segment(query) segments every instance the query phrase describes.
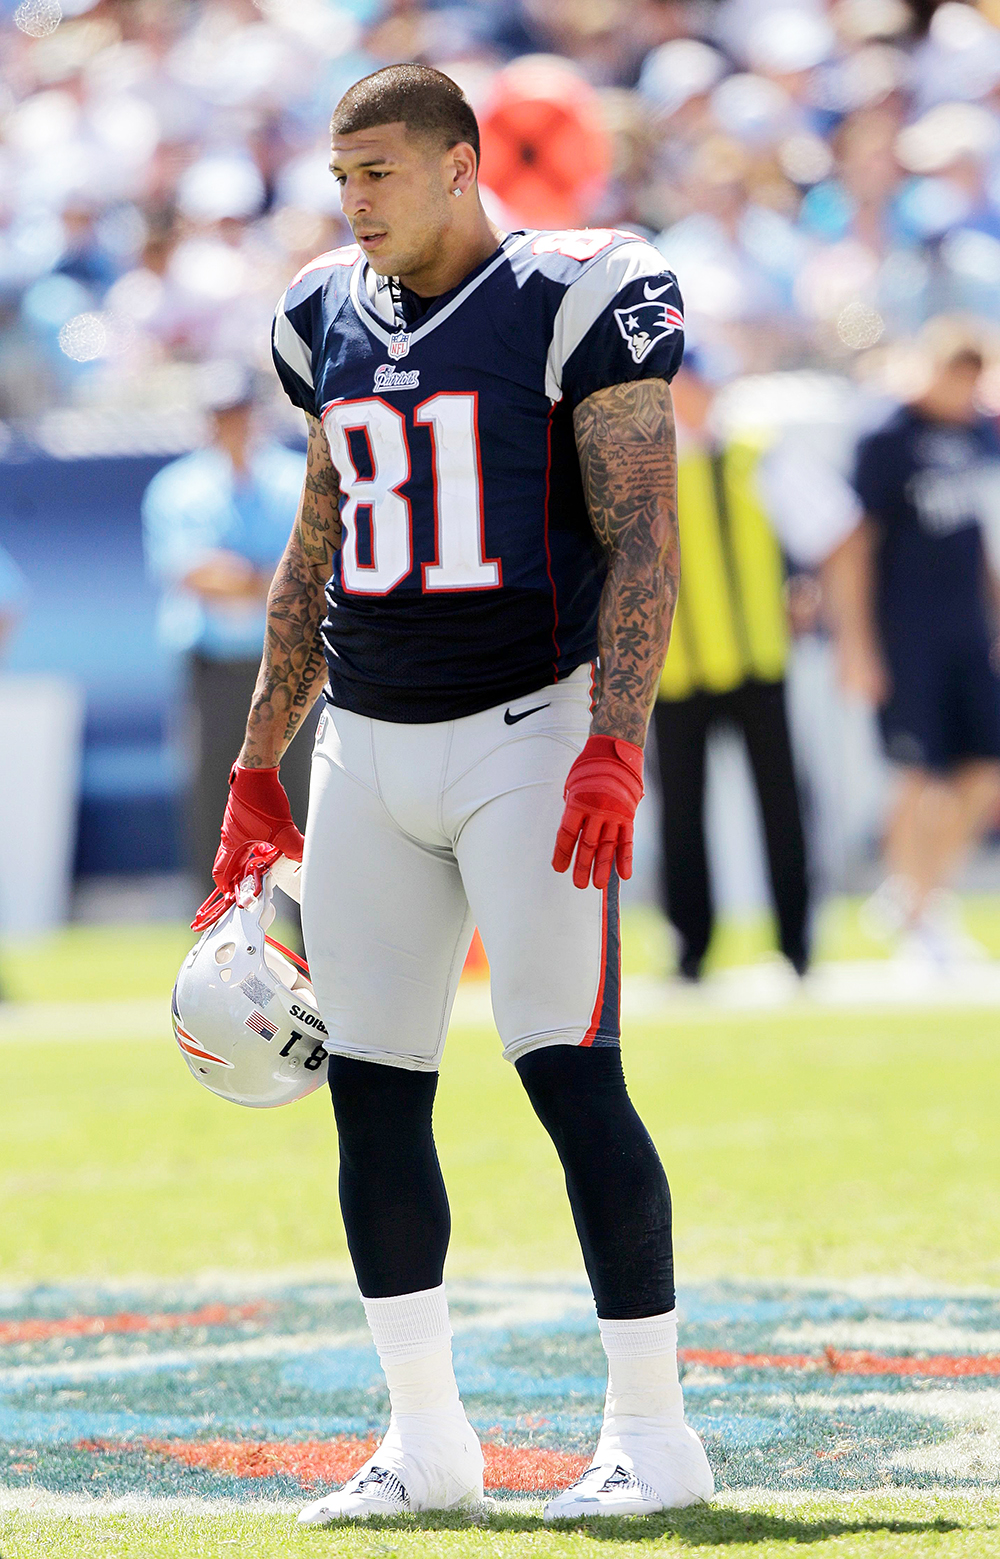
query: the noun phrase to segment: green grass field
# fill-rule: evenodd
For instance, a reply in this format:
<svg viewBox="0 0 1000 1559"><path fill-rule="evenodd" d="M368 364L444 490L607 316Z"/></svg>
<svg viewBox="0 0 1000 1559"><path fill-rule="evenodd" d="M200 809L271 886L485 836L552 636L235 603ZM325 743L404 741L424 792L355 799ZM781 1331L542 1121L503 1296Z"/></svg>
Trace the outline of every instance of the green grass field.
<svg viewBox="0 0 1000 1559"><path fill-rule="evenodd" d="M824 1011L805 1003L774 1013L702 1013L629 1023L624 1054L632 1093L664 1157L674 1193L678 1274L683 1284L717 1278L857 1280L1000 1290L1000 1010ZM194 1087L170 1039L165 994L191 937L182 927L74 929L47 948L8 949L1 966L12 1002L0 1011L4 1106L0 1150L0 1274L5 1285L184 1277L207 1273L350 1273L336 1202L336 1154L328 1102L322 1091L290 1110L238 1111ZM531 1509L501 1511L478 1521L408 1519L382 1529L298 1532L287 1514L68 1514L42 1500L38 1512L0 1507L0 1557L118 1554L158 1556L441 1555L707 1554L716 1550L768 1559L804 1545L819 1555L1000 1555L1000 1500L988 1492L907 1489L849 1494L728 1492L716 1506L669 1517L544 1531ZM556 1161L488 1024L466 1025L451 1033L439 1095L437 1137L454 1210L451 1277L581 1277L582 1271ZM650 916L636 916L627 928L626 969L640 972L661 956L661 931ZM827 922L827 948L843 955L869 954L850 910L841 909ZM983 902L970 917L975 933L1000 953L1000 912ZM728 957L762 945L758 931L730 934Z"/></svg>
<svg viewBox="0 0 1000 1559"><path fill-rule="evenodd" d="M792 1506L761 1497L738 1507L731 1503L659 1517L580 1522L565 1532L542 1528L537 1513L489 1516L475 1522L460 1517L410 1518L331 1530L297 1530L289 1517L258 1516L73 1519L59 1516L0 1518L0 1551L5 1559L89 1559L116 1553L139 1559L217 1559L234 1551L247 1559L496 1559L543 1555L548 1559L597 1559L601 1556L677 1555L692 1559L724 1554L726 1559L777 1559L803 1549L818 1559L897 1559L986 1559L1000 1552L1000 1499L923 1499L876 1496L838 1504L829 1500L805 1501Z"/></svg>

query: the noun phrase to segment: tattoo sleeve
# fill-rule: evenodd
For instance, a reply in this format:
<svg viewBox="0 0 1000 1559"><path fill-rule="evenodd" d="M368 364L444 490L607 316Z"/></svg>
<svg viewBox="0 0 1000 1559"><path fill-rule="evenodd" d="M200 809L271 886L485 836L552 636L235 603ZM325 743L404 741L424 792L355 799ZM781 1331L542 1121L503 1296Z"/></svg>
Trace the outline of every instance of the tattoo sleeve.
<svg viewBox="0 0 1000 1559"><path fill-rule="evenodd" d="M676 490L676 445L670 392L665 380L649 379L616 385L592 394L575 409L574 427L587 505L594 531L609 559L608 573L600 603L598 624L599 678L592 724L592 733L616 736L642 746L666 654L679 583L680 569Z"/></svg>
<svg viewBox="0 0 1000 1559"><path fill-rule="evenodd" d="M276 570L268 596L264 652L249 715L240 763L249 768L274 767L323 689L325 681L325 663L319 629L324 613L325 586L331 574L333 553L341 544L338 477L330 459L326 436L318 419L308 418L307 468L299 505L288 543Z"/></svg>

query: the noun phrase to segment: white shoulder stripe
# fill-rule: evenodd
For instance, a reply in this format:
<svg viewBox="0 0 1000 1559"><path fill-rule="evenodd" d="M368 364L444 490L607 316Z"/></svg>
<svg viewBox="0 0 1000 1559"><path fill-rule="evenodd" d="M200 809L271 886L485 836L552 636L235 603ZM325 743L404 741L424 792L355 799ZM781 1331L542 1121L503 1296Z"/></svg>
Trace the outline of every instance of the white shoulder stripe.
<svg viewBox="0 0 1000 1559"><path fill-rule="evenodd" d="M662 275L666 268L663 256L649 244L638 239L634 242L622 244L595 259L567 289L555 318L551 343L546 363L545 390L552 402L562 397L562 374L568 360L616 294L629 283L644 276Z"/></svg>
<svg viewBox="0 0 1000 1559"><path fill-rule="evenodd" d="M314 384L310 350L289 321L285 312L286 292L282 297L276 309L274 325L274 347L284 362L307 384L312 388Z"/></svg>

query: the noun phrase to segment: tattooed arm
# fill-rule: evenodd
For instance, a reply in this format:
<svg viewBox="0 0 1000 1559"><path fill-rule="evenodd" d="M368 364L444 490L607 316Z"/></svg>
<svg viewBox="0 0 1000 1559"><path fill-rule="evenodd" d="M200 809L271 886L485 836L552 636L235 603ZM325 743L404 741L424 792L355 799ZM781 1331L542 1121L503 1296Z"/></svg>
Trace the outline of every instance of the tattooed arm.
<svg viewBox="0 0 1000 1559"><path fill-rule="evenodd" d="M245 741L238 762L246 768L274 768L324 687L325 663L318 629L324 614L324 590L331 573L333 552L340 547L339 484L321 422L308 416L307 469L297 514L286 549L275 573L268 596L264 654L250 710Z"/></svg>
<svg viewBox="0 0 1000 1559"><path fill-rule="evenodd" d="M591 733L618 737L642 747L666 653L679 582L680 565L676 497L676 449L670 389L662 378L622 383L593 393L575 409L574 428L588 510L596 536L607 554L610 567L599 605L598 634L600 673Z"/></svg>

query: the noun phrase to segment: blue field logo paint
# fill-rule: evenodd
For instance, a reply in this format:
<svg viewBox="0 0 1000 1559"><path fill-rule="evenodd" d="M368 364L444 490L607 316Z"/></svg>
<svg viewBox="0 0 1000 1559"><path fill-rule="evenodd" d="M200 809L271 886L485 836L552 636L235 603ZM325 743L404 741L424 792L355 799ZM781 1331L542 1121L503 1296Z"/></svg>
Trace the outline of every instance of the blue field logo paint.
<svg viewBox="0 0 1000 1559"><path fill-rule="evenodd" d="M386 1424L389 1404L353 1285L315 1284L256 1290L248 1283L236 1298L183 1287L126 1294L76 1288L39 1289L8 1297L0 1318L0 1483L62 1492L227 1495L238 1500L288 1500L340 1481L363 1459ZM689 1420L704 1437L720 1488L858 1490L921 1486L991 1487L1000 1476L996 1427L1000 1397L1000 1295L872 1296L822 1288L719 1284L686 1291L680 1298L684 1387ZM488 1485L494 1494L539 1492L569 1483L596 1440L606 1379L590 1296L582 1289L551 1284L451 1284L457 1372L471 1420L484 1439Z"/></svg>

